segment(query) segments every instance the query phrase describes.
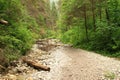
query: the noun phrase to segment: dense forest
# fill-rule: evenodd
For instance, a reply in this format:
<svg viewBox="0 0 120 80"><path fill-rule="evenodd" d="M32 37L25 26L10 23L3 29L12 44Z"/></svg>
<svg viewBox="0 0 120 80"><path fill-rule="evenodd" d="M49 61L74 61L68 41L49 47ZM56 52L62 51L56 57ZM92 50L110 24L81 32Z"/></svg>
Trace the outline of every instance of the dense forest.
<svg viewBox="0 0 120 80"><path fill-rule="evenodd" d="M49 0L11 0L7 1L3 0L0 0L0 22L5 20L9 23L5 24L0 23L0 56L1 56L0 60L0 64L3 65L15 59L18 59L21 55L25 55L29 50L38 38L57 38L61 40L63 42L68 44L72 44L74 47L81 48L93 51L95 51L102 54L111 56L116 57L120 57L120 1L118 0L66 0L60 0L58 4L60 6L59 7L54 3L53 2L51 7L50 4Z"/></svg>
<svg viewBox="0 0 120 80"><path fill-rule="evenodd" d="M60 30L61 36L61 40L66 43L66 42L74 45L75 47L82 48L89 50L95 51L102 54L106 55L119 57L120 55L120 18L120 1L118 0L68 0L62 0L60 4L60 10L61 14L57 23L61 31Z"/></svg>

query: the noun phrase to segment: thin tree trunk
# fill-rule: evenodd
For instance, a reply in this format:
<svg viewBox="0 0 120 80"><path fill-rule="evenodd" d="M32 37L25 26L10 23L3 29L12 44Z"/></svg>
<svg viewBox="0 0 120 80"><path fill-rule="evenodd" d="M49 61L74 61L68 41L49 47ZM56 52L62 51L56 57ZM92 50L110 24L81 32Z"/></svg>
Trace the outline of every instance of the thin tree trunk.
<svg viewBox="0 0 120 80"><path fill-rule="evenodd" d="M109 26L110 24L110 18L108 9L107 0L105 1L106 7L105 9L106 19L108 23Z"/></svg>
<svg viewBox="0 0 120 80"><path fill-rule="evenodd" d="M110 19L108 9L106 8L105 10L107 22L108 22L108 25L110 25Z"/></svg>
<svg viewBox="0 0 120 80"><path fill-rule="evenodd" d="M86 4L84 4L84 18L85 24L84 22L85 26L86 36L87 42L89 40L88 36L88 32L87 21L87 15L86 8Z"/></svg>
<svg viewBox="0 0 120 80"><path fill-rule="evenodd" d="M102 2L101 0L97 1L100 2L98 4L100 5L99 8L99 16L101 22L102 19L102 6L101 8L102 3L101 5Z"/></svg>
<svg viewBox="0 0 120 80"><path fill-rule="evenodd" d="M95 14L95 10L94 5L94 1L92 0L92 11L93 21L94 31L96 31L96 27Z"/></svg>
<svg viewBox="0 0 120 80"><path fill-rule="evenodd" d="M102 20L102 12L101 8L99 9L100 21Z"/></svg>

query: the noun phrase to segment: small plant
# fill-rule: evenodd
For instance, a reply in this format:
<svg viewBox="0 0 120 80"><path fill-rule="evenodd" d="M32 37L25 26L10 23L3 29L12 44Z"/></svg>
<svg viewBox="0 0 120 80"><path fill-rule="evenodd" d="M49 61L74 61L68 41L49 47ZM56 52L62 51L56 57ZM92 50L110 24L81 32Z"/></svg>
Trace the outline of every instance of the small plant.
<svg viewBox="0 0 120 80"><path fill-rule="evenodd" d="M112 72L106 71L104 75L105 78L109 80L114 80L115 78L115 74Z"/></svg>

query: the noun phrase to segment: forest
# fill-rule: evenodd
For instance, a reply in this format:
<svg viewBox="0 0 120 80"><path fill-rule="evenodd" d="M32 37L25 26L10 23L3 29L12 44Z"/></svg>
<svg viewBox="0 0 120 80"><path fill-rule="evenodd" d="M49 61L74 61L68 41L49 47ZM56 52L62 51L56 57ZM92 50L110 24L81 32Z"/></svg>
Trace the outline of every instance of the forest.
<svg viewBox="0 0 120 80"><path fill-rule="evenodd" d="M52 5L52 9L50 8L50 4L48 0L10 0L6 1L4 0L0 0L0 21L4 20L8 21L8 24L0 24L0 56L1 56L0 60L0 64L3 65L15 59L17 59L21 56L26 54L31 48L37 39L42 38L55 38L59 39L64 43L68 44L72 44L74 48L81 48L87 50L93 51L98 53L112 57L120 57L120 0L68 0L60 0L58 4L60 6L56 8L55 4Z"/></svg>
<svg viewBox="0 0 120 80"><path fill-rule="evenodd" d="M60 37L63 42L72 44L74 47L81 48L100 53L104 55L115 57L120 57L120 36L119 38L120 32L120 1L118 0L79 0L69 0L69 2L66 0L62 0L61 7L60 5L60 10L61 14L57 24L58 24L59 27L61 31L60 30L61 35Z"/></svg>

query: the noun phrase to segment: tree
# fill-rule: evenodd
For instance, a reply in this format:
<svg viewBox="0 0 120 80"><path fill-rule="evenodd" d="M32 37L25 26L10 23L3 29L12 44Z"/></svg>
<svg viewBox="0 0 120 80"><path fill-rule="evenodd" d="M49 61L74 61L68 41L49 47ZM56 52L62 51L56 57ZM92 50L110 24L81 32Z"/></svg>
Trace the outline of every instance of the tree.
<svg viewBox="0 0 120 80"><path fill-rule="evenodd" d="M95 5L96 7L95 2L96 4L95 0L90 0L92 7L92 13L93 21L94 31L96 31L96 20L95 17L96 19L95 14Z"/></svg>
<svg viewBox="0 0 120 80"><path fill-rule="evenodd" d="M86 4L85 2L83 8L84 6L84 11L83 9L84 13L84 22L85 26L86 36L87 42L89 40L88 36L88 32L87 21L87 12L86 8Z"/></svg>

